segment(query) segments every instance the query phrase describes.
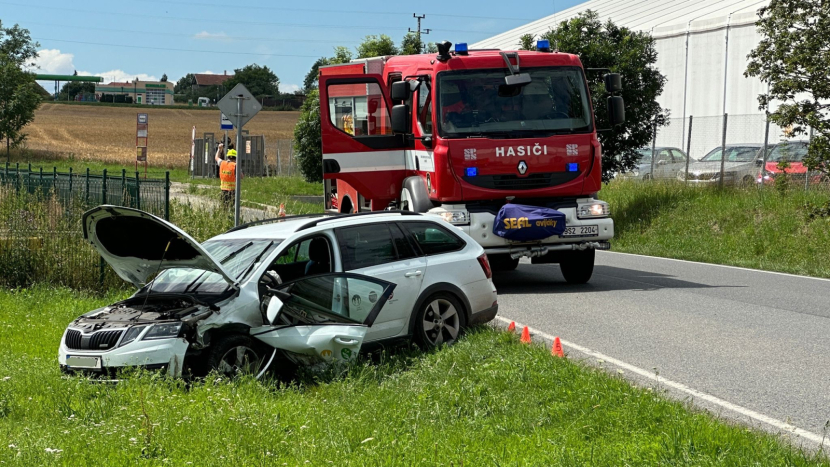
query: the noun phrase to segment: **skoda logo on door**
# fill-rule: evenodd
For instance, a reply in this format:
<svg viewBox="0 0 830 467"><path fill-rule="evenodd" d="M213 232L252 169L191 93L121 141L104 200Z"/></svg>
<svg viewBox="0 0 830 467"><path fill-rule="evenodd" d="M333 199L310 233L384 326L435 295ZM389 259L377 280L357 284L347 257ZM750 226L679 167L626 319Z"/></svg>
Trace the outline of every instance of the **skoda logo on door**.
<svg viewBox="0 0 830 467"><path fill-rule="evenodd" d="M524 175L527 171L528 170L528 166L525 161L520 161L517 168L519 173L522 175Z"/></svg>

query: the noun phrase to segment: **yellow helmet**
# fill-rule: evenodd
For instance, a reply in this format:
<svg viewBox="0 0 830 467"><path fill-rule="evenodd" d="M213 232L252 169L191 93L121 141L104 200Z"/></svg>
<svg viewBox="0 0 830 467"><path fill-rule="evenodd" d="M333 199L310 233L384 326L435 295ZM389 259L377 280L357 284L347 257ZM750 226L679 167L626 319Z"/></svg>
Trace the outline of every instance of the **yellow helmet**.
<svg viewBox="0 0 830 467"><path fill-rule="evenodd" d="M237 151L234 149L230 149L227 153L227 157L231 157L236 158L237 156Z"/></svg>

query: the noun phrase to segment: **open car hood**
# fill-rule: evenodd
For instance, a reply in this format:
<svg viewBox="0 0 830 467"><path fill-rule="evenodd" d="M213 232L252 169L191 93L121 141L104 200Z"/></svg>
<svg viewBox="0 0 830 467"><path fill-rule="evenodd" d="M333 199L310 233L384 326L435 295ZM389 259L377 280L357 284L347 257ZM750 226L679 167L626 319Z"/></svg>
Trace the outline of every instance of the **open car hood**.
<svg viewBox="0 0 830 467"><path fill-rule="evenodd" d="M88 240L120 277L138 287L145 285L150 277L160 270L183 267L209 271L219 274L232 286L237 283L223 268L198 242L173 224L148 213L132 208L108 205L102 205L85 212L82 219L84 239Z"/></svg>

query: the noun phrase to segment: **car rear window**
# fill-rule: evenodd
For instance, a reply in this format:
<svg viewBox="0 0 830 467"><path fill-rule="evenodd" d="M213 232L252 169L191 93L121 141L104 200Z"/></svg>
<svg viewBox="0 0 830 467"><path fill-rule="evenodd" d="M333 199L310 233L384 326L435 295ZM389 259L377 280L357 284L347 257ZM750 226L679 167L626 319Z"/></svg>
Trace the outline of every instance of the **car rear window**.
<svg viewBox="0 0 830 467"><path fill-rule="evenodd" d="M384 224L377 223L363 226L340 228L336 231L345 271L369 267L385 263L397 261L396 252L388 226Z"/></svg>
<svg viewBox="0 0 830 467"><path fill-rule="evenodd" d="M406 222L400 224L415 240L422 252L426 255L435 255L460 250L466 245L465 242L445 228L435 223L427 222Z"/></svg>

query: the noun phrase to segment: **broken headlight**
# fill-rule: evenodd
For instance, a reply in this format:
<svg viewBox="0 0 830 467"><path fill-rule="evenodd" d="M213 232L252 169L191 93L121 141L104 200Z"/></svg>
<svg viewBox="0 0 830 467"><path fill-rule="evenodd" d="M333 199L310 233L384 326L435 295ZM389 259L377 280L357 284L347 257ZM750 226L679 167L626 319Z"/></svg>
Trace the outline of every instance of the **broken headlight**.
<svg viewBox="0 0 830 467"><path fill-rule="evenodd" d="M175 323L168 323L154 324L143 337L142 340L166 339L178 337L182 327L182 322L177 322Z"/></svg>
<svg viewBox="0 0 830 467"><path fill-rule="evenodd" d="M121 347L130 343L138 339L141 334L148 326L133 326L126 331L119 345Z"/></svg>

